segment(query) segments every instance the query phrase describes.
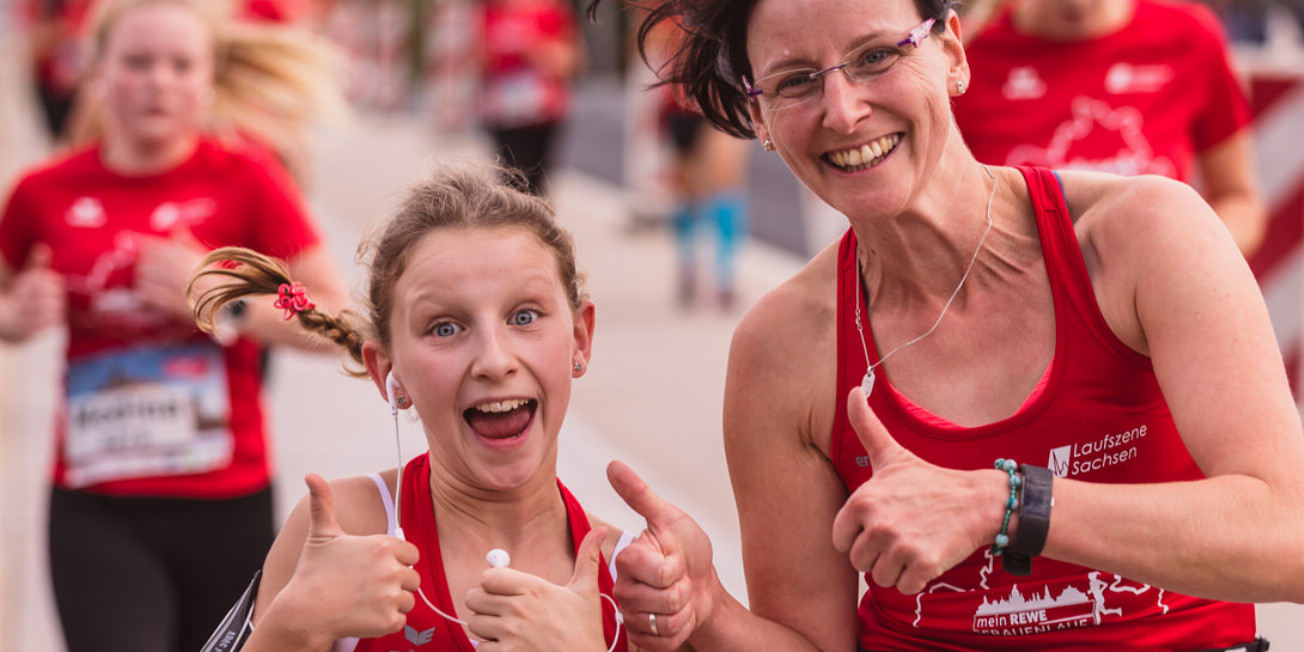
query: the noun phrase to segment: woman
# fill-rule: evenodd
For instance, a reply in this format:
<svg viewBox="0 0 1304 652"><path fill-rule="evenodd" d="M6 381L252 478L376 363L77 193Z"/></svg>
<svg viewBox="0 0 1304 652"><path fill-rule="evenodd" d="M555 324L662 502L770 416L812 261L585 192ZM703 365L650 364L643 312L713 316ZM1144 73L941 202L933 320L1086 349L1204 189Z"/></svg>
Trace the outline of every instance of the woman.
<svg viewBox="0 0 1304 652"><path fill-rule="evenodd" d="M310 494L298 506L268 554L245 650L387 650L419 648L427 652L518 649L598 652L627 649L611 594L612 576L607 564L631 539L585 511L556 477L558 438L574 379L584 376L591 352L596 310L583 291L569 234L556 225L550 206L496 178L495 172L449 166L413 188L383 232L371 243L364 327L312 306L276 261L239 249L216 250L204 263L231 260L245 265L202 272L197 281L211 283L195 307L201 323L240 296L271 294L304 329L339 344L360 368L354 375L371 378L396 420L399 410L416 410L430 448L399 469L327 483L309 475ZM506 552L510 568L488 568L485 555L492 549ZM225 623L206 649L231 650ZM248 635L237 618L231 639Z"/></svg>
<svg viewBox="0 0 1304 652"><path fill-rule="evenodd" d="M649 648L807 650L1234 649L1255 639L1253 605L1224 603L1304 599L1304 560L1297 547L1304 530L1304 439L1262 299L1236 245L1208 206L1187 186L1163 179L982 166L961 141L949 105L970 80L956 14L942 1L742 0L664 4L652 20L678 13L691 33L667 81L685 84L714 124L774 148L803 183L850 220L847 236L753 306L735 333L726 387L724 438L741 522L750 612L723 591L711 568L709 542L684 514L660 501L622 465L610 468L612 483L648 521L649 532L618 557L618 594L634 643ZM871 586L857 609L858 570Z"/></svg>
<svg viewBox="0 0 1304 652"><path fill-rule="evenodd" d="M14 188L0 218L0 338L14 343L60 325L68 328L64 393L56 420L56 446L49 517L49 554L55 597L69 651L197 649L262 558L273 537L272 493L261 399L261 351L266 343L310 349L321 346L284 325L272 306L233 307L223 314L223 336L213 339L195 329L184 291L187 274L210 248L237 244L284 256L323 305L340 304L344 294L319 230L283 169L262 152L219 142L205 127L233 98L226 92L238 67L216 66L219 48L230 57L255 57L253 41L231 48L206 2L175 0L125 0L101 3L93 23L93 59L87 91L97 105L98 140L25 175ZM277 76L259 80L272 91Z"/></svg>

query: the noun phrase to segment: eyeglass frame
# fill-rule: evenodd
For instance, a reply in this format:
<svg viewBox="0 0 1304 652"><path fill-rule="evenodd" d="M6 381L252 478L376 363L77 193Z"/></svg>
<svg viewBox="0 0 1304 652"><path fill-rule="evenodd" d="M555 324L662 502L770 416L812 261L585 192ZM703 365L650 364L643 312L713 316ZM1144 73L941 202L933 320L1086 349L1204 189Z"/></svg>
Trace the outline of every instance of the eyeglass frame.
<svg viewBox="0 0 1304 652"><path fill-rule="evenodd" d="M928 36L936 22L935 18L929 17L908 32L906 38L896 43L897 48L908 44L917 49ZM820 70L816 70L808 75L810 80L821 80L825 76L835 71L844 70L853 63L854 59L849 59L836 65ZM746 75L740 76L744 92L750 102L764 94L763 90L754 86ZM767 76L764 79L794 71L782 71ZM863 48L858 48L852 52L858 52Z"/></svg>

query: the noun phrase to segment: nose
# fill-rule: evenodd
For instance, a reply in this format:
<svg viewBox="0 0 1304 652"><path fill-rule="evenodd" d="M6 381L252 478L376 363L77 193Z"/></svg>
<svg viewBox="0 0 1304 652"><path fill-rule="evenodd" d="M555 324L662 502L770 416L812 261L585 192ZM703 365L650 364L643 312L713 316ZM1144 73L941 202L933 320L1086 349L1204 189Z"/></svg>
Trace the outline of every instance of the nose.
<svg viewBox="0 0 1304 652"><path fill-rule="evenodd" d="M479 344L472 367L472 373L475 377L488 380L500 380L513 374L517 368L517 359L514 353L508 334L502 328L490 328L480 330Z"/></svg>
<svg viewBox="0 0 1304 652"><path fill-rule="evenodd" d="M825 106L822 124L825 128L835 132L844 134L853 132L857 124L871 113L870 103L863 96L865 86L855 82L849 77L845 64L825 71L821 78L823 99ZM829 74L834 70L839 70L844 74L838 75Z"/></svg>

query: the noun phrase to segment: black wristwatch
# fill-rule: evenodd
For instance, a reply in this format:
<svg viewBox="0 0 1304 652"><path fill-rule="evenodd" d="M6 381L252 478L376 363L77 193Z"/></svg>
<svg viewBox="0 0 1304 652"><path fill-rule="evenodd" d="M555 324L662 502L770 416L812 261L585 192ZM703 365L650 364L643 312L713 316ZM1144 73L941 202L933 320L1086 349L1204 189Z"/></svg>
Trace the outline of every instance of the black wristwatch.
<svg viewBox="0 0 1304 652"><path fill-rule="evenodd" d="M1015 537L1001 555L1003 570L1014 575L1025 576L1031 574L1031 559L1041 553L1044 548L1048 534L1053 497L1053 475L1048 468L1024 464L1018 467L1023 479L1018 492L1018 528Z"/></svg>

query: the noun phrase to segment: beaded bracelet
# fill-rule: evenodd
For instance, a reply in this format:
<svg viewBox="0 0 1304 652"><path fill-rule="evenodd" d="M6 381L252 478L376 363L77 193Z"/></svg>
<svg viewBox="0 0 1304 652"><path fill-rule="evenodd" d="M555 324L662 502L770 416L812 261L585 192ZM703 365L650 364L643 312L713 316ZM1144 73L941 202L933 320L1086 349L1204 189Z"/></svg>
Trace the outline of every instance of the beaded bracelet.
<svg viewBox="0 0 1304 652"><path fill-rule="evenodd" d="M1000 531L996 536L990 551L992 555L997 556L1001 555L1010 543L1008 532L1011 515L1018 507L1017 491L1022 483L1022 479L1016 472L1018 465L1013 459L998 458L995 462L996 470L1004 471L1008 473L1009 478L1010 494L1006 502L1006 507Z"/></svg>

